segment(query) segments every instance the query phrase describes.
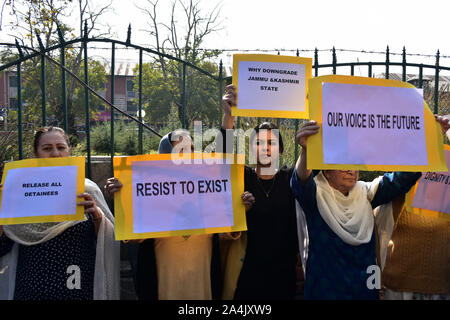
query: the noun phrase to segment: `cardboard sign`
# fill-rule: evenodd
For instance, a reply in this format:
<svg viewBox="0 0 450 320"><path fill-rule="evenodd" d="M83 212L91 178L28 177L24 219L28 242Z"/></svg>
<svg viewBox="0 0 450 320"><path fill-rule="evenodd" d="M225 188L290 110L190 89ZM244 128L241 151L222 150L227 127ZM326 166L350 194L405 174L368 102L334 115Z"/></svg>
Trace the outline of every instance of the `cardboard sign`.
<svg viewBox="0 0 450 320"><path fill-rule="evenodd" d="M6 163L2 181L3 187L1 191L0 225L32 223L52 222L84 220L84 208L75 204L79 201L77 195L84 192L85 174L85 157L66 157L62 158L29 159Z"/></svg>
<svg viewBox="0 0 450 320"><path fill-rule="evenodd" d="M161 155L147 155L127 157L118 157L114 159L114 165L115 175L123 185L122 190L115 194L116 240L123 240L209 233L228 232L246 230L245 209L240 196L244 192L243 179L243 164L213 164L197 160L217 158L217 155L205 154L185 155L196 159L195 163L187 164L172 161L170 153Z"/></svg>
<svg viewBox="0 0 450 320"><path fill-rule="evenodd" d="M411 190L407 193L405 200L406 210L418 214L429 216L438 217L450 220L450 171L444 172L423 172L421 178ZM447 167L450 168L450 145L444 145L445 151Z"/></svg>
<svg viewBox="0 0 450 320"><path fill-rule="evenodd" d="M232 116L288 118L308 118L308 106L307 99L308 81L311 77L312 69L312 59L308 58L274 55L242 54L235 54L233 57L233 83L237 89L237 106L232 108Z"/></svg>
<svg viewBox="0 0 450 320"><path fill-rule="evenodd" d="M316 121L320 126L319 133L308 138L307 169L367 170L394 171L447 171L442 144L442 132L433 115L424 101L420 91L408 83L392 80L333 75L314 78L310 80L310 109L311 119Z"/></svg>

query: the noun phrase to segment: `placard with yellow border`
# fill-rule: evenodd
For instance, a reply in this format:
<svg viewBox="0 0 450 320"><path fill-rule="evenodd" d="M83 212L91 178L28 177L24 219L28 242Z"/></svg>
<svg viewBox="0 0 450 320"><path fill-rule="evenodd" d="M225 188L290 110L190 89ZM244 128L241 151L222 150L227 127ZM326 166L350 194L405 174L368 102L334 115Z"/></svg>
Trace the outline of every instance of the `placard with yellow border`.
<svg viewBox="0 0 450 320"><path fill-rule="evenodd" d="M413 203L416 192L420 182L420 179L411 189L405 196L405 207L407 211L413 213L429 217L445 219L450 221L450 213L436 211L420 208L412 207ZM448 145L444 145L444 149L448 152L450 151L450 146ZM446 188L450 188L449 184ZM450 175L450 172L448 172L448 175ZM424 171L423 175L426 174Z"/></svg>
<svg viewBox="0 0 450 320"><path fill-rule="evenodd" d="M360 164L329 164L324 162L323 151L322 106L322 83L337 83L377 86L411 88L416 88L408 83L394 80L367 78L363 77L334 75L315 77L309 81L309 103L311 120L316 121L320 126L319 133L309 137L307 141L307 165L308 169L337 170L356 170L379 171L408 171L412 172L429 171L447 171L447 169L442 141L443 138L441 129L434 116L425 101L423 102L424 108L425 136L428 165L382 165ZM383 149L378 151L383 154Z"/></svg>
<svg viewBox="0 0 450 320"><path fill-rule="evenodd" d="M4 187L6 178L11 170L27 168L56 167L61 167L61 174L64 174L64 167L69 167L77 166L76 179L76 193L73 194L73 199L74 205L81 200L76 195L83 193L85 189L85 157L64 157L62 158L39 158L22 160L11 162L5 164L4 172L2 178L2 184ZM0 225L20 224L53 222L72 221L76 221L85 220L84 209L82 206L75 206L75 212L68 214L64 212L57 214L37 216L17 217L12 217L2 218L1 213L1 206L5 196L3 188L0 191L0 198L2 199L0 202ZM46 177L44 176L39 181L46 181ZM46 201L53 201L49 197Z"/></svg>
<svg viewBox="0 0 450 320"><path fill-rule="evenodd" d="M236 102L238 106L232 107L232 116L257 117L286 118L309 118L307 93L308 91L308 81L311 77L312 73L312 59L294 56L269 55L265 54L233 54L233 70L232 83L236 87L237 95Z"/></svg>
<svg viewBox="0 0 450 320"><path fill-rule="evenodd" d="M209 228L151 232L135 233L133 225L133 211L132 164L141 161L158 161L173 160L172 154L143 155L123 157L115 157L113 162L114 164L114 176L121 182L123 186L119 192L115 193L114 197L115 213L115 230L116 240L127 240L189 235L230 232L247 230L245 211L241 196L244 191L244 163L243 159L238 159L236 155L208 154L194 154L181 154L177 160L183 160L202 161L221 158L228 162L223 163L232 163L230 168L231 180L232 203L234 224L232 226ZM186 168L195 165L190 163Z"/></svg>

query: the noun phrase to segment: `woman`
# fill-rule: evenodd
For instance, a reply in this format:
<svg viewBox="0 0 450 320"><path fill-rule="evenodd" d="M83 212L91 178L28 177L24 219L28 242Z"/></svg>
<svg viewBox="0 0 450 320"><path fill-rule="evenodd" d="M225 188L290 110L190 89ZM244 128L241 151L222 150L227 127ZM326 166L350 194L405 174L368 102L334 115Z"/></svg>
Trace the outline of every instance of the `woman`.
<svg viewBox="0 0 450 320"><path fill-rule="evenodd" d="M42 223L0 226L0 252L2 275L0 271L0 292L2 299L28 300L66 300L119 299L119 262L118 247L114 240L114 219L97 185L89 179L85 179L85 192L79 195L80 201L76 204L85 208L85 221L69 221L53 223ZM34 138L34 154L36 158L65 157L70 157L70 149L68 137L63 130L57 127L44 127L37 131ZM70 283L69 277L78 272L80 282L73 287Z"/></svg>
<svg viewBox="0 0 450 320"><path fill-rule="evenodd" d="M422 173L404 173L398 172L382 176L369 183L358 181L359 171L351 170L322 170L315 178L306 165L307 147L306 142L309 136L319 133L319 126L316 122L312 121L302 125L297 134L296 139L302 148L291 182L293 192L300 205L306 219L309 242L306 266L304 294L304 299L379 299L379 280L372 281L380 276L376 256L376 236L373 209L382 204L390 202L393 198L406 193L420 177Z"/></svg>
<svg viewBox="0 0 450 320"><path fill-rule="evenodd" d="M224 264L224 299L248 300L263 299L291 300L295 298L297 293L297 261L298 247L295 205L293 194L290 187L290 178L294 168L281 167L278 171L278 160L283 151L283 141L276 126L268 122L264 122L257 126L250 134L249 145L250 155L255 155L256 168L245 166L244 177L245 190L254 196L255 202L251 209L247 211L246 216L248 230L239 237L235 235L233 240L221 241ZM220 139L216 139L217 145L229 146L231 141L227 139L227 131L234 128L234 118L231 114L231 107L236 105L236 88L232 85L228 85L222 100L222 108L224 112Z"/></svg>
<svg viewBox="0 0 450 320"><path fill-rule="evenodd" d="M386 262L382 274L383 284L385 288L384 298L391 300L450 300L450 252L449 248L450 238L450 223L443 219L418 215L406 210L404 196L400 196L392 201L390 210L385 212L391 212L391 229L392 235L387 247ZM440 124L443 135L450 129L449 120L441 116L436 116L436 120Z"/></svg>
<svg viewBox="0 0 450 320"><path fill-rule="evenodd" d="M142 242L139 247L137 267L137 292L139 299L180 300L208 300L220 298L221 288L220 258L218 250L218 234L202 234L200 235L193 235L148 239ZM192 140L188 132L181 130L177 130L166 135L160 140L159 153L171 153L174 149L182 152L193 148ZM122 185L116 178L109 178L106 183L105 188L110 195L121 189ZM252 205L249 198L246 194L242 201L248 206Z"/></svg>

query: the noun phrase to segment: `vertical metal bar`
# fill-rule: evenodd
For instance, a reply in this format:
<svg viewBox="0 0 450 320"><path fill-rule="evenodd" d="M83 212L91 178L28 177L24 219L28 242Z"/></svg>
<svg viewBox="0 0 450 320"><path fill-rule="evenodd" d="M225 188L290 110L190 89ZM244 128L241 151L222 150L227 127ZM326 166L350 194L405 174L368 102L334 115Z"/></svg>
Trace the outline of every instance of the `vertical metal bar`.
<svg viewBox="0 0 450 320"><path fill-rule="evenodd" d="M42 126L46 126L47 119L46 118L46 59L44 55L41 55L41 91L42 111Z"/></svg>
<svg viewBox="0 0 450 320"><path fill-rule="evenodd" d="M22 78L21 63L20 61L17 65L17 89L18 111L18 144L19 160L23 159L23 135L22 114Z"/></svg>
<svg viewBox="0 0 450 320"><path fill-rule="evenodd" d="M294 156L294 166L298 157L299 150L298 149L298 143L295 142L294 145L295 145ZM295 131L294 135L296 135L297 132L299 127L299 119L296 118L295 121ZM296 55L299 56L299 52L297 48L297 50Z"/></svg>
<svg viewBox="0 0 450 320"><path fill-rule="evenodd" d="M219 89L218 101L219 111L220 109L219 116L220 116L219 121L219 127L221 124L222 112L221 103L222 105L223 86L223 63L221 58L219 65L218 85Z"/></svg>
<svg viewBox="0 0 450 320"><path fill-rule="evenodd" d="M439 103L439 63L440 53L438 49L436 56L435 73L435 85L434 104L434 114L438 114L439 108L438 109Z"/></svg>
<svg viewBox="0 0 450 320"><path fill-rule="evenodd" d="M389 75L390 58L389 55L389 46L387 46L386 53L386 65L385 78L388 79L389 79L390 76Z"/></svg>
<svg viewBox="0 0 450 320"><path fill-rule="evenodd" d="M423 88L423 64L421 64L419 68L419 81L418 86L419 88Z"/></svg>
<svg viewBox="0 0 450 320"><path fill-rule="evenodd" d="M90 114L89 95L89 91L86 86L85 89L85 124L86 142L87 158L86 175L90 180L92 175L91 168L91 156L90 133ZM84 82L89 86L88 62L87 39L87 19L85 22L85 30L83 42L84 60Z"/></svg>
<svg viewBox="0 0 450 320"><path fill-rule="evenodd" d="M63 127L66 133L68 133L68 115L67 104L66 83L66 73L64 68L61 68L61 81L62 99L63 119ZM63 45L61 49L60 62L63 67L67 66L66 65L65 52L65 46Z"/></svg>
<svg viewBox="0 0 450 320"><path fill-rule="evenodd" d="M372 62L369 62L368 65L368 77L371 78L372 76Z"/></svg>
<svg viewBox="0 0 450 320"><path fill-rule="evenodd" d="M138 146L139 154L143 154L143 140L142 111L142 84L143 56L143 51L141 48L139 51L139 83L138 104L138 117L140 124L139 122L138 131Z"/></svg>
<svg viewBox="0 0 450 320"><path fill-rule="evenodd" d="M402 81L406 81L406 51L405 47L403 47L402 58Z"/></svg>
<svg viewBox="0 0 450 320"><path fill-rule="evenodd" d="M336 67L337 61L335 48L333 45L332 54L332 58L333 70L333 74L336 74Z"/></svg>
<svg viewBox="0 0 450 320"><path fill-rule="evenodd" d="M314 59L315 76L316 78L318 75L318 50L319 49L315 48Z"/></svg>
<svg viewBox="0 0 450 320"><path fill-rule="evenodd" d="M115 102L115 100L114 102L115 91L115 44L113 41L112 46L111 56L110 85L110 101L113 106ZM114 110L111 106L110 111L110 143L111 147L110 158L110 163L111 177L115 176L114 175L114 170L113 163L115 151L114 144Z"/></svg>
<svg viewBox="0 0 450 320"><path fill-rule="evenodd" d="M354 76L354 64L351 64L351 76Z"/></svg>
<svg viewBox="0 0 450 320"><path fill-rule="evenodd" d="M186 63L183 62L183 67L182 86L182 127L185 128L186 128Z"/></svg>

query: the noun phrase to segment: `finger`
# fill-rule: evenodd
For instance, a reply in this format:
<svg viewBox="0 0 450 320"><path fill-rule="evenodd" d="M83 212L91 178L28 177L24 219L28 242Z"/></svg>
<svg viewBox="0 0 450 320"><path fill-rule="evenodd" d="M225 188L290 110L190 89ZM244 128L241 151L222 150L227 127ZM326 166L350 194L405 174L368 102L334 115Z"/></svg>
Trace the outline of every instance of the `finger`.
<svg viewBox="0 0 450 320"><path fill-rule="evenodd" d="M252 194L250 193L246 193L248 194L244 194L240 197L244 200L248 200L254 198Z"/></svg>
<svg viewBox="0 0 450 320"><path fill-rule="evenodd" d="M227 85L225 88L225 92L227 93L229 92L233 92L237 89L236 88L233 84L229 84L231 85Z"/></svg>
<svg viewBox="0 0 450 320"><path fill-rule="evenodd" d="M78 202L77 205L80 206L84 206L86 208L93 207L95 206L95 202L93 201L81 201L83 202Z"/></svg>
<svg viewBox="0 0 450 320"><path fill-rule="evenodd" d="M296 136L297 139L302 138L308 137L314 134L316 134L320 131L318 129L316 130L306 130L299 132Z"/></svg>
<svg viewBox="0 0 450 320"><path fill-rule="evenodd" d="M320 128L320 125L315 122L309 122L311 123L307 123L300 128L299 131L313 128Z"/></svg>
<svg viewBox="0 0 450 320"><path fill-rule="evenodd" d="M122 189L120 188L112 188L107 191L111 194L121 191L120 190Z"/></svg>
<svg viewBox="0 0 450 320"><path fill-rule="evenodd" d="M86 199L87 200L92 200L92 196L90 194L86 193L81 193L83 194L80 194L76 197L82 197Z"/></svg>

